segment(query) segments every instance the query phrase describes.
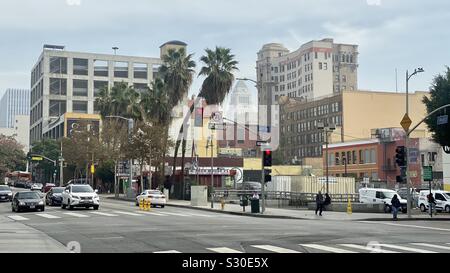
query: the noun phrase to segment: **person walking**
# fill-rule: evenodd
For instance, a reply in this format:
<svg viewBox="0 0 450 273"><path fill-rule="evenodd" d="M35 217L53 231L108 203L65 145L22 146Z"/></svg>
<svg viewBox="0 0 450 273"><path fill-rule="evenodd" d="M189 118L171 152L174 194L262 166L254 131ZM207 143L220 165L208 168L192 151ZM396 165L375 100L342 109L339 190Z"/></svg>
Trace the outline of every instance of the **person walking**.
<svg viewBox="0 0 450 273"><path fill-rule="evenodd" d="M434 214L433 213L433 210L435 210L435 215L437 215L436 204L435 198L434 197L432 193L431 192L428 196L428 200L430 209L430 215Z"/></svg>
<svg viewBox="0 0 450 273"><path fill-rule="evenodd" d="M322 212L323 208L324 199L322 194L320 190L316 196L316 208L315 212L316 216L318 211L319 211L319 215L322 216Z"/></svg>
<svg viewBox="0 0 450 273"><path fill-rule="evenodd" d="M397 217L398 211L401 206L400 200L398 199L397 194L394 194L394 195L391 201L391 205L393 214L393 218L395 222L398 218Z"/></svg>

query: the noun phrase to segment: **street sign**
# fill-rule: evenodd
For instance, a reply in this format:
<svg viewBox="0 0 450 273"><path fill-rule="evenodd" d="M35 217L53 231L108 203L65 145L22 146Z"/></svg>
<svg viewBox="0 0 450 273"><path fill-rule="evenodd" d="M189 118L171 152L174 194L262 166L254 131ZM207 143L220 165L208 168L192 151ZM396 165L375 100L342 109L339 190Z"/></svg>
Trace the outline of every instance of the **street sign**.
<svg viewBox="0 0 450 273"><path fill-rule="evenodd" d="M443 149L446 154L450 154L450 146L443 146Z"/></svg>
<svg viewBox="0 0 450 273"><path fill-rule="evenodd" d="M223 123L223 118L221 113L219 112L214 112L211 117L211 120L216 123Z"/></svg>
<svg viewBox="0 0 450 273"><path fill-rule="evenodd" d="M410 148L408 149L409 163L415 164L418 163L419 153L419 149L415 148Z"/></svg>
<svg viewBox="0 0 450 273"><path fill-rule="evenodd" d="M91 174L94 174L95 172L95 167L93 163L91 166L91 170L90 168L91 172Z"/></svg>
<svg viewBox="0 0 450 273"><path fill-rule="evenodd" d="M256 144L256 146L265 146L269 144L267 141L257 141Z"/></svg>
<svg viewBox="0 0 450 273"><path fill-rule="evenodd" d="M406 132L407 130L408 132L409 127L411 126L412 122L409 116L407 115L409 114L405 114L401 122L400 123L400 124Z"/></svg>
<svg viewBox="0 0 450 273"><path fill-rule="evenodd" d="M432 166L424 166L423 169L423 180L426 181L433 181L433 177Z"/></svg>
<svg viewBox="0 0 450 273"><path fill-rule="evenodd" d="M223 123L214 123L210 122L208 126L209 129L212 130L225 130L225 124Z"/></svg>
<svg viewBox="0 0 450 273"><path fill-rule="evenodd" d="M448 115L444 115L442 116L438 116L437 119L437 125L441 125L449 123L448 122Z"/></svg>
<svg viewBox="0 0 450 273"><path fill-rule="evenodd" d="M35 156L33 158L32 156L32 161L43 161L43 157Z"/></svg>

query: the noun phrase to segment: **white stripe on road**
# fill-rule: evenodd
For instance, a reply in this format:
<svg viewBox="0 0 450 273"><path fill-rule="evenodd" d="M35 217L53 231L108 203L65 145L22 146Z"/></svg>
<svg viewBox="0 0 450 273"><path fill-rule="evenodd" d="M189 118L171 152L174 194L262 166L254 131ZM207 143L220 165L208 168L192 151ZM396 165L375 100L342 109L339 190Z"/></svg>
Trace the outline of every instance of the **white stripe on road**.
<svg viewBox="0 0 450 273"><path fill-rule="evenodd" d="M446 250L450 250L450 247L445 246L437 245L426 243L412 243L412 245L423 246L433 248L443 249Z"/></svg>
<svg viewBox="0 0 450 273"><path fill-rule="evenodd" d="M243 253L243 252L235 250L230 248L224 247L220 247L218 248L208 248L206 249L210 250L214 252L221 253Z"/></svg>
<svg viewBox="0 0 450 273"><path fill-rule="evenodd" d="M441 231L445 231L450 232L450 229L438 228L422 226L412 225L399 224L393 223L376 222L366 221L360 221L358 222L364 223L368 223L373 224L377 223L378 224L389 225L394 226L405 227L414 228L425 229Z"/></svg>
<svg viewBox="0 0 450 273"><path fill-rule="evenodd" d="M353 244L340 244L340 246L344 246L345 247L358 249L363 250L370 251L373 253L397 253L399 252L386 250L380 248L376 248L368 246L365 246Z"/></svg>
<svg viewBox="0 0 450 273"><path fill-rule="evenodd" d="M78 213L68 212L67 213L63 213L63 214L76 217L82 218L86 218L90 217L90 216Z"/></svg>
<svg viewBox="0 0 450 273"><path fill-rule="evenodd" d="M251 245L251 247L253 247L270 251L277 253L301 253L301 252L289 249L279 247L268 245Z"/></svg>
<svg viewBox="0 0 450 273"><path fill-rule="evenodd" d="M393 245L389 244L373 244L376 245L383 246L389 248L397 249L406 251L422 253L435 253L437 252L425 250L421 249L408 247L402 246Z"/></svg>
<svg viewBox="0 0 450 273"><path fill-rule="evenodd" d="M121 211L112 211L115 213L127 215L136 216L142 216L144 215L129 212Z"/></svg>
<svg viewBox="0 0 450 273"><path fill-rule="evenodd" d="M118 215L112 214L101 212L90 212L90 213L98 215L111 217L115 216L119 216Z"/></svg>
<svg viewBox="0 0 450 273"><path fill-rule="evenodd" d="M212 217L216 217L215 216L209 215L200 214L192 213L186 213L186 215L196 216L203 217L210 217L208 218Z"/></svg>
<svg viewBox="0 0 450 273"><path fill-rule="evenodd" d="M174 250L169 250L167 251L162 251L152 252L155 253L181 253L181 252Z"/></svg>
<svg viewBox="0 0 450 273"><path fill-rule="evenodd" d="M163 214L171 215L185 217L190 217L189 215L181 214L177 213L165 212L160 212Z"/></svg>
<svg viewBox="0 0 450 273"><path fill-rule="evenodd" d="M44 213L40 213L38 214L34 214L36 215L44 218L51 219L58 219L62 217L57 216Z"/></svg>
<svg viewBox="0 0 450 273"><path fill-rule="evenodd" d="M137 213L145 214L150 215L165 216L169 216L167 215L153 212L141 211L137 211Z"/></svg>
<svg viewBox="0 0 450 273"><path fill-rule="evenodd" d="M20 216L8 216L8 218L9 218L16 221L25 221L30 219Z"/></svg>
<svg viewBox="0 0 450 273"><path fill-rule="evenodd" d="M336 253L359 253L357 252L351 251L343 249L326 246L321 245L317 244L300 244L301 246L309 248L312 248L329 252Z"/></svg>

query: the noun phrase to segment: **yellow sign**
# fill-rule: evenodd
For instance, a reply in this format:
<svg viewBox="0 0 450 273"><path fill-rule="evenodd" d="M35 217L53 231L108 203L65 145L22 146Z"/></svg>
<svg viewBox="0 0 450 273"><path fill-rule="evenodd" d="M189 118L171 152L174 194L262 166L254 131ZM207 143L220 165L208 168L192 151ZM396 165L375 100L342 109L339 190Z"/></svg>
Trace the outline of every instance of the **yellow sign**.
<svg viewBox="0 0 450 273"><path fill-rule="evenodd" d="M411 126L412 122L409 116L407 115L409 114L405 114L400 124L406 132L407 130L408 132L409 127Z"/></svg>
<svg viewBox="0 0 450 273"><path fill-rule="evenodd" d="M94 174L95 172L95 166L93 165L91 165L91 173Z"/></svg>
<svg viewBox="0 0 450 273"><path fill-rule="evenodd" d="M42 161L43 159L43 157L32 157L32 161Z"/></svg>

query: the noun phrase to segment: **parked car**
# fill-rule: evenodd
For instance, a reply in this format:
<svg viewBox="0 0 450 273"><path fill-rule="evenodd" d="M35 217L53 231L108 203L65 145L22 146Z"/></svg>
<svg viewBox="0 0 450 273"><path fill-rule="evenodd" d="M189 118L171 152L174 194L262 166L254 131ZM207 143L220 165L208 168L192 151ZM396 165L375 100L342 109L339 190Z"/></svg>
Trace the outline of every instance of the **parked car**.
<svg viewBox="0 0 450 273"><path fill-rule="evenodd" d="M62 194L65 189L64 187L52 187L47 193L45 198L46 204L47 205L53 206L56 205L61 205L62 203Z"/></svg>
<svg viewBox="0 0 450 273"><path fill-rule="evenodd" d="M90 180L88 179L82 178L78 178L80 179L75 179L69 180L67 184L66 183L66 187L68 185L88 185Z"/></svg>
<svg viewBox="0 0 450 273"><path fill-rule="evenodd" d="M94 191L90 185L68 185L62 193L62 201L61 206L64 210L67 206L67 208L72 209L75 207L83 207L88 208L93 207L94 210L98 210L100 203L100 199L97 193L97 190Z"/></svg>
<svg viewBox="0 0 450 273"><path fill-rule="evenodd" d="M26 181L22 180L15 180L13 186L16 188L25 188L27 183Z"/></svg>
<svg viewBox="0 0 450 273"><path fill-rule="evenodd" d="M45 206L44 202L40 196L37 192L29 191L25 191L21 192L17 192L14 196L11 205L13 213L14 212L19 212L23 210L38 210L43 211L45 210Z"/></svg>
<svg viewBox="0 0 450 273"><path fill-rule="evenodd" d="M413 205L418 206L419 192L416 188L412 188L410 189L411 195L412 204L415 204ZM407 200L407 192L408 194L407 188L401 188L397 190L397 192L401 198Z"/></svg>
<svg viewBox="0 0 450 273"><path fill-rule="evenodd" d="M49 192L51 188L56 187L56 185L52 183L46 183L43 189L44 194L45 193Z"/></svg>
<svg viewBox="0 0 450 273"><path fill-rule="evenodd" d="M30 188L33 192L33 190L42 191L43 187L43 184L39 183L33 183Z"/></svg>
<svg viewBox="0 0 450 273"><path fill-rule="evenodd" d="M236 186L237 190L246 190L259 191L257 192L261 191L261 184L260 182L256 182L246 181L248 182L237 183Z"/></svg>
<svg viewBox="0 0 450 273"><path fill-rule="evenodd" d="M394 195L397 195L400 201L401 207L401 211L406 214L407 210L407 200L403 199L396 191L387 189L373 188L360 188L359 193L360 203L375 204L385 204L384 209L385 213L390 213L392 210L392 206L391 201Z"/></svg>
<svg viewBox="0 0 450 273"><path fill-rule="evenodd" d="M165 196L161 191L157 190L146 190L136 197L136 206L139 206L139 202L142 200L150 200L151 207L152 206L159 206L163 209L166 204L166 200Z"/></svg>
<svg viewBox="0 0 450 273"><path fill-rule="evenodd" d="M446 191L438 190L431 190L431 194L432 193L436 203L436 210L441 211L445 211L449 213L450 213L450 192ZM430 190L422 190L419 194L419 200L418 202L420 210L423 212L427 211L429 209L428 196L430 192Z"/></svg>
<svg viewBox="0 0 450 273"><path fill-rule="evenodd" d="M24 188L27 189L31 189L32 184L34 184L34 182L28 181L27 180L24 184Z"/></svg>
<svg viewBox="0 0 450 273"><path fill-rule="evenodd" d="M13 200L12 199L12 195L13 195L11 190L8 186L4 185L0 185L0 202L9 201Z"/></svg>

